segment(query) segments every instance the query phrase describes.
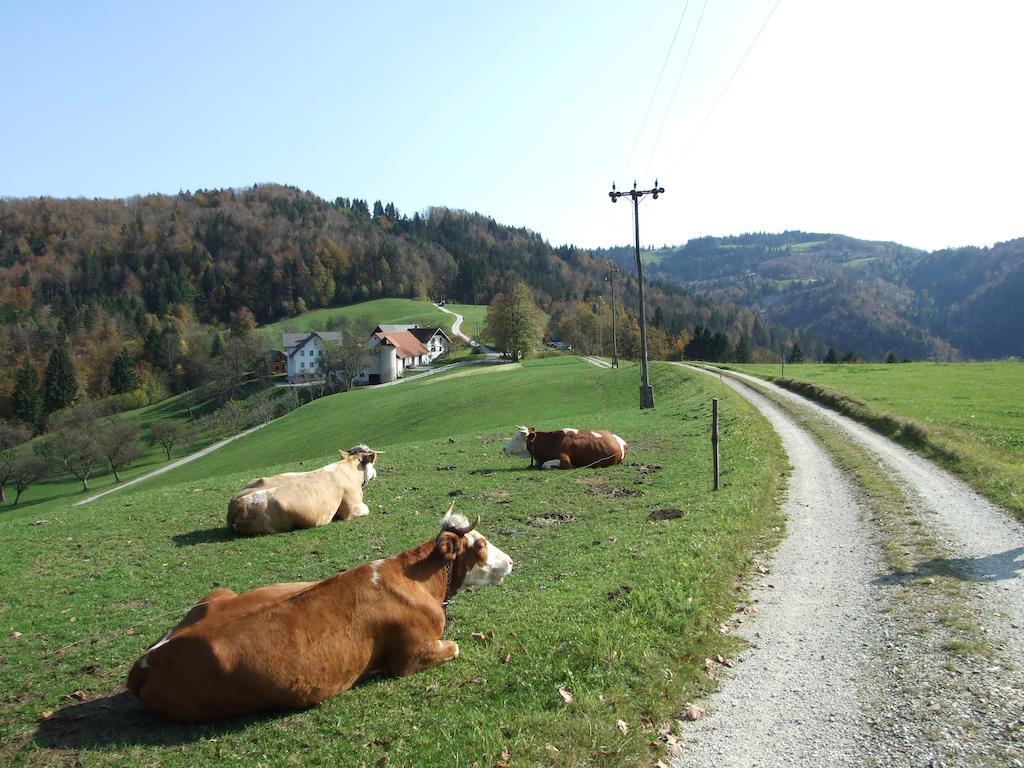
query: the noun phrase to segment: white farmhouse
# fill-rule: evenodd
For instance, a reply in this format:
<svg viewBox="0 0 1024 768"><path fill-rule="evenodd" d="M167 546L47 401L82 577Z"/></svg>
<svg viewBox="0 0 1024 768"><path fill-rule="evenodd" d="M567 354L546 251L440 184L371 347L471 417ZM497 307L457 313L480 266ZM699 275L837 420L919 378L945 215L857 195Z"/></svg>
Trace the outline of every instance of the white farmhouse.
<svg viewBox="0 0 1024 768"><path fill-rule="evenodd" d="M323 348L328 343L340 344L342 337L340 332L316 331L312 331L304 333L283 333L283 345L287 360L287 376L289 382L298 382L316 380L320 378L319 371L319 363Z"/></svg>

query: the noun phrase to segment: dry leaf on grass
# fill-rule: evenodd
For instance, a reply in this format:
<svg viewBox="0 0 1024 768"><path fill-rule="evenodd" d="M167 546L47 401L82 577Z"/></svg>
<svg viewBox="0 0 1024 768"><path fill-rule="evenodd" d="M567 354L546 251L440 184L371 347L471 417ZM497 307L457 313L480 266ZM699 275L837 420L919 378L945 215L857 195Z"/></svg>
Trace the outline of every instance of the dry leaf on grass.
<svg viewBox="0 0 1024 768"><path fill-rule="evenodd" d="M561 686L558 688L558 692L563 699L567 704L573 702L573 694L565 686Z"/></svg>
<svg viewBox="0 0 1024 768"><path fill-rule="evenodd" d="M616 722L616 726L620 732L624 735L628 735L629 728L627 723L621 719L617 719Z"/></svg>
<svg viewBox="0 0 1024 768"><path fill-rule="evenodd" d="M553 745L549 744L545 746L546 750L552 753L558 753L560 750L556 747Z"/></svg>

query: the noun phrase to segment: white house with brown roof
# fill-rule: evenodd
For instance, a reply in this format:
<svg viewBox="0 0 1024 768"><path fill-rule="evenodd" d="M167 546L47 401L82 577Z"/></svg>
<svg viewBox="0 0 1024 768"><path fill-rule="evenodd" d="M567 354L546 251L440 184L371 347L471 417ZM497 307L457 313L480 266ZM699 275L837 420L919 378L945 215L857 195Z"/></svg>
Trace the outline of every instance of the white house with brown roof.
<svg viewBox="0 0 1024 768"><path fill-rule="evenodd" d="M301 333L283 333L283 344L285 353L287 357L287 375L290 382L308 381L319 379L319 362L324 346L329 343L340 344L342 337L340 332L316 331Z"/></svg>
<svg viewBox="0 0 1024 768"><path fill-rule="evenodd" d="M370 339L373 350L373 364L368 368L363 370L355 379L356 383L367 385L387 383L401 376L407 368L431 362L450 348L451 341L440 328L412 325L384 324L376 327Z"/></svg>

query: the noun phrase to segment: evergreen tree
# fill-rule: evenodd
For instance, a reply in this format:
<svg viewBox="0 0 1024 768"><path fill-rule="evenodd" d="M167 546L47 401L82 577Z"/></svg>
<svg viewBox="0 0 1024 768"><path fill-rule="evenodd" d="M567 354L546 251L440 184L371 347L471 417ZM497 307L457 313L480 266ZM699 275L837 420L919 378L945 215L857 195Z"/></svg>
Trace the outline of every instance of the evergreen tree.
<svg viewBox="0 0 1024 768"><path fill-rule="evenodd" d="M43 403L38 381L38 376L27 355L16 375L15 385L12 396L12 404L13 414L35 432L40 431L43 415Z"/></svg>
<svg viewBox="0 0 1024 768"><path fill-rule="evenodd" d="M210 358L217 358L223 355L224 349L224 344L220 332L213 331L209 354Z"/></svg>
<svg viewBox="0 0 1024 768"><path fill-rule="evenodd" d="M826 355L823 359L823 362L827 364L837 364L839 360L838 356L834 348L830 347Z"/></svg>
<svg viewBox="0 0 1024 768"><path fill-rule="evenodd" d="M746 336L742 336L739 342L736 346L733 356L735 361L738 363L750 363L752 360L752 352L747 341Z"/></svg>
<svg viewBox="0 0 1024 768"><path fill-rule="evenodd" d="M108 378L112 393L117 394L124 394L136 389L141 385L135 369L134 360L126 346L113 360Z"/></svg>
<svg viewBox="0 0 1024 768"><path fill-rule="evenodd" d="M843 357L841 363L856 363L858 359L857 355L854 351L850 350Z"/></svg>
<svg viewBox="0 0 1024 768"><path fill-rule="evenodd" d="M805 359L804 354L798 343L794 341L789 354L787 358L787 362L796 364L797 363L803 363Z"/></svg>
<svg viewBox="0 0 1024 768"><path fill-rule="evenodd" d="M63 409L73 404L78 396L78 385L68 346L64 343L57 346L51 351L45 373L43 387L43 406L46 415Z"/></svg>
<svg viewBox="0 0 1024 768"><path fill-rule="evenodd" d="M890 352L887 357L885 362L888 364L894 364L898 362L898 361L894 353Z"/></svg>

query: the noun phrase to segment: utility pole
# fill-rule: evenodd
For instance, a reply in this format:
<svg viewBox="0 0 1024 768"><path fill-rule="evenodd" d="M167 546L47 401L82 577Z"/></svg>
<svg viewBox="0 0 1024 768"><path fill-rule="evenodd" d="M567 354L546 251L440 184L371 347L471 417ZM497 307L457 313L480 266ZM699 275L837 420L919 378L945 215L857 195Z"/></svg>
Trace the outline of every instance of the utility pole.
<svg viewBox="0 0 1024 768"><path fill-rule="evenodd" d="M609 196L614 204L619 197L628 196L632 199L634 207L635 251L639 299L641 347L641 376L640 409L654 408L653 391L649 383L648 366L648 355L646 331L646 314L643 283L642 267L640 250L638 204L643 197L649 194L655 199L664 192L664 188L659 187L656 179L654 188L647 190L638 190L635 180L632 191L626 192L617 192L613 183Z"/></svg>
<svg viewBox="0 0 1024 768"><path fill-rule="evenodd" d="M608 260L609 271L609 275L607 279L610 285L611 291L612 321L613 353L612 367L618 369L617 348L617 337L616 314L614 282L615 273L620 271L614 261Z"/></svg>

